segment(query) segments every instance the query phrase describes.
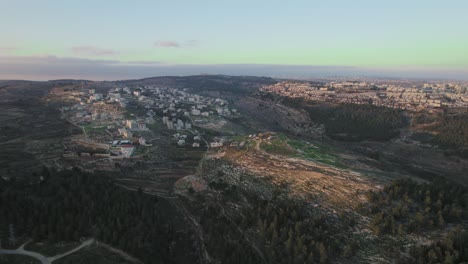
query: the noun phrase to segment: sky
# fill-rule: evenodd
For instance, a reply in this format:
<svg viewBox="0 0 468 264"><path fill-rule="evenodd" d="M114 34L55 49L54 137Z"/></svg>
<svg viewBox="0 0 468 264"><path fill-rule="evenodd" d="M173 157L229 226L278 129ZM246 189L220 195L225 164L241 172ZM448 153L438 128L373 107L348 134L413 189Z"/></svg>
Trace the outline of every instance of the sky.
<svg viewBox="0 0 468 264"><path fill-rule="evenodd" d="M136 78L166 75L208 74L263 75L277 77L320 77L324 75L367 75L399 77L424 77L468 79L468 1L464 0L394 0L390 1L360 0L331 0L327 1L305 0L240 0L236 1L216 0L164 0L115 0L111 1L81 0L0 0L0 79L38 79L79 78L101 80Z"/></svg>

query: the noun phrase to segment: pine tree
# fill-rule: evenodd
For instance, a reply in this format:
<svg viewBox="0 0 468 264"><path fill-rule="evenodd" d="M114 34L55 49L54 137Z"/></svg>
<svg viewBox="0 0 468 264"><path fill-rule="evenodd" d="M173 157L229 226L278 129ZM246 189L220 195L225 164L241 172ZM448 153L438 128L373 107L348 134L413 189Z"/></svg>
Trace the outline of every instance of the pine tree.
<svg viewBox="0 0 468 264"><path fill-rule="evenodd" d="M328 261L328 257L327 250L324 244L322 243L324 242L320 242L319 246L320 262L321 264L329 262Z"/></svg>

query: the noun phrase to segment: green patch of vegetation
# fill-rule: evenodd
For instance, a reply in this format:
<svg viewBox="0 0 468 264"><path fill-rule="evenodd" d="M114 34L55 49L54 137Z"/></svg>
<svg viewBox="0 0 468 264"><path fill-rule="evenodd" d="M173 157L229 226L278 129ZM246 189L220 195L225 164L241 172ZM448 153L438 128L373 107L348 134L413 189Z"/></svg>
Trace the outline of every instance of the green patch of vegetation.
<svg viewBox="0 0 468 264"><path fill-rule="evenodd" d="M285 136L279 135L281 136L275 137L268 142L262 142L260 145L261 149L269 153L274 154L289 156L296 155L297 152L290 146L289 146Z"/></svg>
<svg viewBox="0 0 468 264"><path fill-rule="evenodd" d="M310 159L330 165L338 167L342 167L343 166L339 161L338 157L332 153L331 149L326 145L318 143L311 144L311 143L302 140L296 139L290 139L285 135L281 133L276 136L269 142L262 142L260 146L263 150L269 153L282 155L289 156L299 157L303 158Z"/></svg>
<svg viewBox="0 0 468 264"><path fill-rule="evenodd" d="M245 141L245 143L244 148L249 149L255 148L256 142L253 140L248 139L248 140Z"/></svg>
<svg viewBox="0 0 468 264"><path fill-rule="evenodd" d="M342 167L342 165L339 161L336 155L332 154L329 147L325 145L316 143L312 144L304 141L294 140L288 140L288 144L295 148L300 152L302 157L315 160L326 164L335 166Z"/></svg>

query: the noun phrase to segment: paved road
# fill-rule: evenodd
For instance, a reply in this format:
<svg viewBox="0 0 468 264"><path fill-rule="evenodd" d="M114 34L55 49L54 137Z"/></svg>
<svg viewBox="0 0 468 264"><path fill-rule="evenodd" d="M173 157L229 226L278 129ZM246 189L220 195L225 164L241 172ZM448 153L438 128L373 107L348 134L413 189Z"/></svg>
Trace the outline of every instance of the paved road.
<svg viewBox="0 0 468 264"><path fill-rule="evenodd" d="M30 242L30 241L27 242L22 245L17 249L16 250L12 250L0 249L0 254L19 255L24 255L32 257L36 259L42 264L52 264L52 262L56 260L64 257L70 254L74 253L78 251L84 247L88 246L94 243L94 239L90 239L86 241L85 241L79 246L67 252L51 257L47 257L41 254L36 252L30 251L24 249L24 246Z"/></svg>
<svg viewBox="0 0 468 264"><path fill-rule="evenodd" d="M65 253L61 254L51 257L48 258L48 259L50 262L51 263L56 260L64 257L71 254L76 252L82 249L83 248L88 246L94 243L94 239L90 239L85 241L84 240L81 245Z"/></svg>
<svg viewBox="0 0 468 264"><path fill-rule="evenodd" d="M36 252L29 251L22 249L23 246L15 250L12 250L0 249L0 254L20 255L24 255L32 257L38 260L40 263L44 264L48 264L52 263L48 260L48 258L43 255Z"/></svg>

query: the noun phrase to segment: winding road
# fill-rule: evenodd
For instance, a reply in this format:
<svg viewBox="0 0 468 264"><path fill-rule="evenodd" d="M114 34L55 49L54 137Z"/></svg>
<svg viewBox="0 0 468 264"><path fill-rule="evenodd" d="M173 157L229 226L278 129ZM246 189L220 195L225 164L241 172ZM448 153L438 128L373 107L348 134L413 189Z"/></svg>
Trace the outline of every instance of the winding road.
<svg viewBox="0 0 468 264"><path fill-rule="evenodd" d="M24 248L27 244L31 242L32 241L29 241L20 246L18 249L14 250L0 249L0 254L15 255L24 255L29 256L36 259L42 264L52 264L52 262L58 259L59 259L76 252L82 249L83 248L88 246L94 243L94 239L90 239L85 241L80 245L73 249L61 254L51 257L47 257L39 253L31 251L25 250Z"/></svg>

